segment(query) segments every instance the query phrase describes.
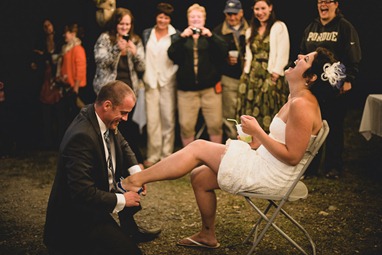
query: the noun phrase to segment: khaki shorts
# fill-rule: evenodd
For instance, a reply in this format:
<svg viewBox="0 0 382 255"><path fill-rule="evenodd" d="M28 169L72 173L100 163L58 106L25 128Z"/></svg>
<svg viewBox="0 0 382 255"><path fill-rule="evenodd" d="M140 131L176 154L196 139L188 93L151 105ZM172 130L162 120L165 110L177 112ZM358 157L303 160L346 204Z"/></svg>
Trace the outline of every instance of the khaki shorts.
<svg viewBox="0 0 382 255"><path fill-rule="evenodd" d="M181 136L184 138L189 138L195 136L195 128L198 118L199 110L201 109L203 117L207 127L207 131L209 135L222 135L222 98L221 94L216 94L214 88L209 88L204 90L194 91L183 91L179 90L177 91L179 120Z"/></svg>

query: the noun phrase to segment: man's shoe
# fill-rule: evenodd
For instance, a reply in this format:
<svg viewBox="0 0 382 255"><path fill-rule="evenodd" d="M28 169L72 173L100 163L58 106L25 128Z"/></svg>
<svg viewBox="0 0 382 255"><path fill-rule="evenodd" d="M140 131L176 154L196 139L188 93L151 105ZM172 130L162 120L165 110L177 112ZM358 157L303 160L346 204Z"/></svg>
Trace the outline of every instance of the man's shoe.
<svg viewBox="0 0 382 255"><path fill-rule="evenodd" d="M161 228L145 229L141 227L138 227L137 233L133 234L133 238L136 243L148 242L153 240L158 237L161 232Z"/></svg>

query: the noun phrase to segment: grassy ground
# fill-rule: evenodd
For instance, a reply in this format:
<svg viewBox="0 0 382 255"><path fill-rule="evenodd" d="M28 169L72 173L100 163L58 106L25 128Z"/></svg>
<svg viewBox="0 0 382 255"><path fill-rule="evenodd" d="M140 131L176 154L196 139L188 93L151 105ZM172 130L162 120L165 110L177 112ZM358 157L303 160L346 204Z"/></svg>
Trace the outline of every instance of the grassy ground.
<svg viewBox="0 0 382 255"><path fill-rule="evenodd" d="M346 175L338 180L331 180L320 177L304 180L309 189L308 199L285 205L286 210L308 230L317 246L317 254L358 254L373 255L382 254L382 160L382 138L374 136L370 141L366 141L358 132L362 111L357 109L348 113L346 129L345 159L346 163ZM205 254L236 255L246 254L251 246L242 243L254 220L254 214L243 198L220 191L218 191L217 236L222 246L216 250L191 249L175 246L178 239L194 234L200 227L200 219L188 176L177 180L160 182L149 184L149 193L142 201L144 209L135 217L141 226L162 226L163 231L158 239L141 245L143 251L148 255L201 255ZM53 152L33 151L17 157L0 160L0 205L0 255L29 254L48 254L42 243L42 235L46 206L54 174L57 155ZM256 254L299 254L296 250L276 232L271 230L256 250ZM297 236L295 229L281 218L277 222L293 236ZM308 247L302 238L297 237L304 247Z"/></svg>

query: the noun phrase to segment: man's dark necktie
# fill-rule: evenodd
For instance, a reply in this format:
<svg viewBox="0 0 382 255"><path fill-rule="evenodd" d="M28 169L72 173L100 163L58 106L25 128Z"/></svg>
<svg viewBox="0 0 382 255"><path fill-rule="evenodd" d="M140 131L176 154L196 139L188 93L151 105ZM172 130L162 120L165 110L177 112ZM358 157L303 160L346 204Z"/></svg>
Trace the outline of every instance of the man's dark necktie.
<svg viewBox="0 0 382 255"><path fill-rule="evenodd" d="M108 152L108 156L107 160L108 170L111 171L112 175L113 183L113 190L114 192L118 190L117 187L115 179L115 175L113 167L112 159L111 148L110 141L109 130L107 130L104 134L104 138L106 143Z"/></svg>

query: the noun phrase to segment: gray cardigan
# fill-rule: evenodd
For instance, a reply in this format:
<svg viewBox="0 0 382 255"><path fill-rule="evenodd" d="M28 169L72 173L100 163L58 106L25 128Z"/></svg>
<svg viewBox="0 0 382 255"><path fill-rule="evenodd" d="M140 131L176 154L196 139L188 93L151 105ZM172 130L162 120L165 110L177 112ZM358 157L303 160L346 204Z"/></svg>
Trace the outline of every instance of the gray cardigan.
<svg viewBox="0 0 382 255"><path fill-rule="evenodd" d="M95 45L94 50L94 54L96 65L96 71L95 76L93 82L93 87L96 94L99 92L102 87L107 83L116 79L117 75L117 68L119 60L121 56L121 52L117 44L112 44L110 38L109 34L106 32L100 35ZM139 80L137 72L145 72L145 58L143 45L141 40L134 42L137 48L137 53L134 57L129 51L127 55L130 72L132 84L131 85L135 93L137 93L139 86Z"/></svg>

